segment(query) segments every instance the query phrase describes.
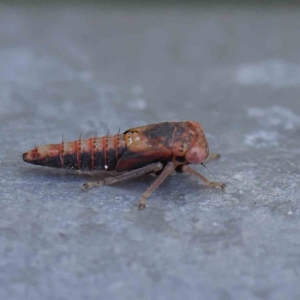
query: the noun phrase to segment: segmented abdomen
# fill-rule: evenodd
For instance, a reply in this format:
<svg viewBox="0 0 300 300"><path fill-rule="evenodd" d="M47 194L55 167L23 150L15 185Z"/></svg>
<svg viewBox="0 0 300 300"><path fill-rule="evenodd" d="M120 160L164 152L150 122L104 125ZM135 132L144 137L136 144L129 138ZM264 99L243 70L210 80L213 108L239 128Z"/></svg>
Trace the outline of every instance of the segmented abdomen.
<svg viewBox="0 0 300 300"><path fill-rule="evenodd" d="M29 163L52 167L82 170L105 170L109 171L115 169L118 161L121 156L127 148L124 134L118 134L113 136L94 137L89 139L81 139L71 142L63 142L59 144L51 144L37 147L23 154L23 160Z"/></svg>

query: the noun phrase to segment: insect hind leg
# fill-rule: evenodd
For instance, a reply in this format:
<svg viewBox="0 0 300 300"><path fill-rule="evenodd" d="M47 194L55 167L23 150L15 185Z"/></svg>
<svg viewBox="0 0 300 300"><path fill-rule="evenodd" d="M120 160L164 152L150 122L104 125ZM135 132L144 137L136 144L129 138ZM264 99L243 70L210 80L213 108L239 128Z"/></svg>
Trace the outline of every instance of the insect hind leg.
<svg viewBox="0 0 300 300"><path fill-rule="evenodd" d="M112 177L106 178L102 180L93 182L84 183L82 187L84 189L88 189L101 186L114 184L120 182L138 177L151 172L156 172L160 171L163 167L162 163L157 162L159 163L154 163L144 167L134 170L127 172L123 172L122 174Z"/></svg>

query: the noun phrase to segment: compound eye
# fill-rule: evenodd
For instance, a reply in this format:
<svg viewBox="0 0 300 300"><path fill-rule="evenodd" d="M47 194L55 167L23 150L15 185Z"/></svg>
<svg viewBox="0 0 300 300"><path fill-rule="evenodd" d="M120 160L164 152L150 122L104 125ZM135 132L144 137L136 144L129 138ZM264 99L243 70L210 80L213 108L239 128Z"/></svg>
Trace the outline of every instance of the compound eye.
<svg viewBox="0 0 300 300"><path fill-rule="evenodd" d="M199 164L204 161L207 157L208 155L207 151L203 148L198 146L193 146L185 155L185 157L188 162L192 164Z"/></svg>

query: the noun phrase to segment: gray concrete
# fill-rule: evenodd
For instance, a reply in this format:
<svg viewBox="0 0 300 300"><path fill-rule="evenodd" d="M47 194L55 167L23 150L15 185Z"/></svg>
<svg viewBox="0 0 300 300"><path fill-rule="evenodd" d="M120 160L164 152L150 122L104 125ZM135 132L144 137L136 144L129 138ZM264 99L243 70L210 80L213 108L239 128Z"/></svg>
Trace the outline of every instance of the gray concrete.
<svg viewBox="0 0 300 300"><path fill-rule="evenodd" d="M300 59L300 10L296 8L208 8L148 8L127 9L73 6L28 8L0 6L0 167L0 299L58 299L155 299L159 300L204 299L300 299L300 218L299 213L300 191ZM194 119L202 123L209 139L211 150L222 154L221 160L208 164L210 171L229 186L226 192L206 187L187 175L174 175L151 196L146 211L137 211L138 198L154 179L150 176L126 183L84 192L79 187L88 179L71 173L23 163L19 154L34 147L36 140L40 144L60 142L62 133L66 141L76 139L80 133L85 137L115 132L139 125L167 120L181 120ZM196 169L212 179L207 171L199 165Z"/></svg>

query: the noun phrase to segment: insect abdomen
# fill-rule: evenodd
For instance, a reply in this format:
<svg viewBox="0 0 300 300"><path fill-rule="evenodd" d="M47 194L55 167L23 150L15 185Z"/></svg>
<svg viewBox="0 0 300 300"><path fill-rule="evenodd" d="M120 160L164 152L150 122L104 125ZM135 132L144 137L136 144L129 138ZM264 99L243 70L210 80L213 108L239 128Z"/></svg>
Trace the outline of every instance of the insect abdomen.
<svg viewBox="0 0 300 300"><path fill-rule="evenodd" d="M71 142L63 142L59 144L53 144L37 147L23 154L23 160L29 163L46 166L59 168L83 170L108 170L106 171L114 170L119 159L126 149L127 148L124 134L118 134L113 136L96 137L88 139L81 139Z"/></svg>

